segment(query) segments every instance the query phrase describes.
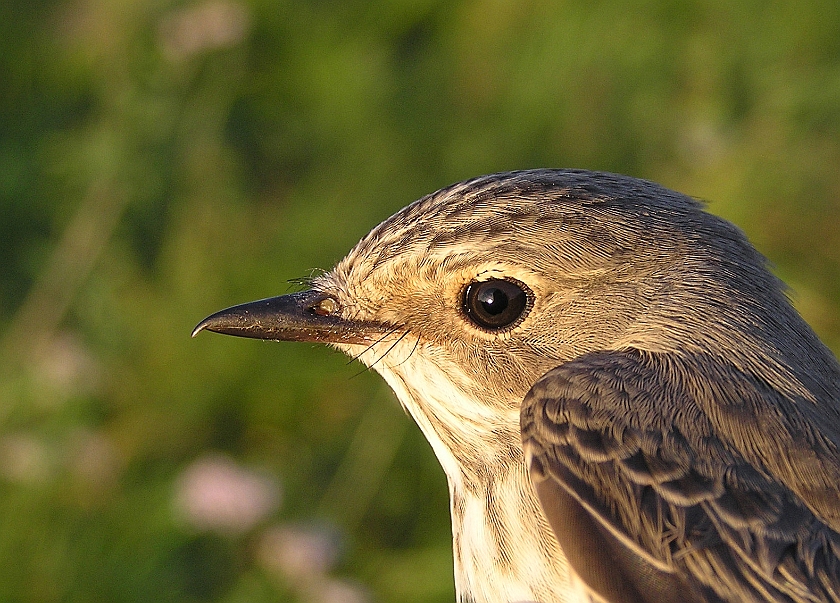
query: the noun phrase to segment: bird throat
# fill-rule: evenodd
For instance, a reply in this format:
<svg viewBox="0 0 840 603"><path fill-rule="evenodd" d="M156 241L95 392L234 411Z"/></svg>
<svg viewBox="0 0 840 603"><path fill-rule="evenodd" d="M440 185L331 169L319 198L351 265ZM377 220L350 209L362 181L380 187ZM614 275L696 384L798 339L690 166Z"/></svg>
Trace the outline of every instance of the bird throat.
<svg viewBox="0 0 840 603"><path fill-rule="evenodd" d="M525 466L519 434L519 411L515 405L505 414L485 406L472 394L476 385L456 366L443 366L412 349L402 353L394 347L383 360L377 353L370 354L372 368L382 375L408 413L412 416L431 445L446 474L449 488L457 601L466 603L553 602L572 603L593 601L579 581L573 576L552 532L542 513Z"/></svg>

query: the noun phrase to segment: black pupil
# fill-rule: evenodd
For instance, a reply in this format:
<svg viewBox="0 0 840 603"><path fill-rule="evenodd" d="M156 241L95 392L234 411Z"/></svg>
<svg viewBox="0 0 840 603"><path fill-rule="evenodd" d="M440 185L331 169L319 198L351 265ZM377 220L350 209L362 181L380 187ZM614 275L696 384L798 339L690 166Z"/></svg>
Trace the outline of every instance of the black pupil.
<svg viewBox="0 0 840 603"><path fill-rule="evenodd" d="M492 287L488 287L481 290L477 297L482 307L487 314L492 315L500 315L509 305L509 300L507 294L499 288Z"/></svg>
<svg viewBox="0 0 840 603"><path fill-rule="evenodd" d="M480 327L489 330L502 330L506 328L511 328L521 320L528 308L528 296L524 286L512 281L503 279L494 279L489 281L474 282L467 286L464 293L463 307L467 317Z"/></svg>

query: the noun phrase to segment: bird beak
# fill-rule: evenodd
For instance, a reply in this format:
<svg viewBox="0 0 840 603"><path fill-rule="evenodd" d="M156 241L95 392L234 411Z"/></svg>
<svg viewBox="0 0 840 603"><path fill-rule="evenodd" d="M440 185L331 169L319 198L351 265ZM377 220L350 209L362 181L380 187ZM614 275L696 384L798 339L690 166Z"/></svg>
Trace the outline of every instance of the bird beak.
<svg viewBox="0 0 840 603"><path fill-rule="evenodd" d="M200 322L191 333L193 337L204 330L235 336L271 340L319 342L326 343L371 344L388 331L379 324L346 320L336 314L337 304L323 302L327 300L335 301L328 295L314 289L292 294L260 300L231 307L212 314Z"/></svg>

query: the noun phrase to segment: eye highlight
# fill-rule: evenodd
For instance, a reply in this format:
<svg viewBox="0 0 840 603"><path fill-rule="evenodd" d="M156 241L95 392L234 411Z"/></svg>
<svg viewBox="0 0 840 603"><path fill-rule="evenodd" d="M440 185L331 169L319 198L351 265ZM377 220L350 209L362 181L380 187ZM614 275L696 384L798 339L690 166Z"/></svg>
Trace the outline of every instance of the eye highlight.
<svg viewBox="0 0 840 603"><path fill-rule="evenodd" d="M485 281L475 281L469 284L464 290L462 304L463 311L468 318L479 327L487 331L500 332L512 329L524 319L533 304L533 294L527 286L511 279L493 279Z"/></svg>

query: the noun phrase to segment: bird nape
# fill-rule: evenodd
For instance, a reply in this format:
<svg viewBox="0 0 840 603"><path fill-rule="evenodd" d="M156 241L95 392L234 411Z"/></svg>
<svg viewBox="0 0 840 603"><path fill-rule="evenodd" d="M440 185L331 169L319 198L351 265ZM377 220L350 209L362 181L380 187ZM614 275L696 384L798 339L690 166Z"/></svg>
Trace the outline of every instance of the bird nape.
<svg viewBox="0 0 840 603"><path fill-rule="evenodd" d="M840 364L792 307L763 258L733 225L704 211L697 201L645 180L579 170L532 170L484 176L450 186L414 202L375 228L333 270L315 279L308 291L236 306L206 317L195 329L263 339L325 342L357 358L383 376L431 444L447 475L450 490L457 597L462 602L560 601L653 602L840 601Z"/></svg>

